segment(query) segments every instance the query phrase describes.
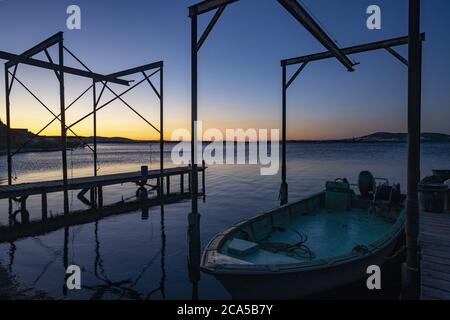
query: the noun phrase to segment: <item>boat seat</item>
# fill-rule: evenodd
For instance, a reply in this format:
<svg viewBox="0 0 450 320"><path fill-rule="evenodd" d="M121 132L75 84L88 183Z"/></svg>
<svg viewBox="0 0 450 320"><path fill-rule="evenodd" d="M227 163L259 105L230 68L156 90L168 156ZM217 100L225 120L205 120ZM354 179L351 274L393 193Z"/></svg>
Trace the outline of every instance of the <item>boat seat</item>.
<svg viewBox="0 0 450 320"><path fill-rule="evenodd" d="M259 250L259 245L256 243L240 239L235 238L229 243L228 248L228 253L238 256L242 256L241 257L250 255L254 253Z"/></svg>
<svg viewBox="0 0 450 320"><path fill-rule="evenodd" d="M347 180L348 179L336 179L334 182L328 181L326 185L325 200L325 207L327 210L348 211L351 209L351 202L353 193Z"/></svg>

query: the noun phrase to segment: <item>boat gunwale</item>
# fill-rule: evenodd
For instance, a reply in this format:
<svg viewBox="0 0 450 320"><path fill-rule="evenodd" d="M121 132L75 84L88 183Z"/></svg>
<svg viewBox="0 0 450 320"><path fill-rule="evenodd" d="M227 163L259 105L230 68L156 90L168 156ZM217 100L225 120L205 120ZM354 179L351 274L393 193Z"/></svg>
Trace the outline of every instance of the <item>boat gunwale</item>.
<svg viewBox="0 0 450 320"><path fill-rule="evenodd" d="M210 255L215 253L221 254L219 250L232 232L236 231L245 225L248 225L258 220L276 213L282 210L312 199L318 197L325 195L325 191L312 194L300 200L269 210L264 213L251 217L232 226L220 233L215 235L208 243L202 255L201 264L200 268L203 272L214 275L261 274L288 273L293 273L301 271L313 271L341 265L364 259L382 250L398 237L402 231L405 219L403 206L400 214L396 221L391 225L391 232L376 240L367 246L368 252L364 254L348 253L323 259L319 259L311 262L305 262L282 264L265 265L259 264L222 264L210 263L208 260Z"/></svg>

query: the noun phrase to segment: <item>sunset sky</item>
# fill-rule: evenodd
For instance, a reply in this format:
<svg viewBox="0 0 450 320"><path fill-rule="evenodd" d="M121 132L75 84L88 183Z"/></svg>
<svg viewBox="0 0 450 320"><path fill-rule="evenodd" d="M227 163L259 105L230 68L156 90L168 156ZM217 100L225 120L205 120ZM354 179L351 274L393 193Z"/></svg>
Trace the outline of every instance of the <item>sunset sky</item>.
<svg viewBox="0 0 450 320"><path fill-rule="evenodd" d="M64 31L65 45L96 72L106 74L160 60L165 62L165 113L166 139L170 139L173 129L190 127L190 21L187 7L197 1L188 0L115 1L59 0L0 0L0 50L18 54L59 31ZM242 0L228 6L199 54L199 116L205 128L279 128L281 121L281 59L324 51L323 47L274 0ZM333 59L310 64L288 91L288 139L317 139L353 137L380 131L406 132L407 68L384 51L351 56L360 63L354 73L347 72L340 63ZM407 35L407 0L302 0L342 47ZM450 0L424 0L422 4L422 30L428 34L424 46L423 95L423 131L450 133L450 60L450 29L448 25ZM148 139L158 138L157 133L118 101L98 112L98 135ZM16 82L11 95L13 127L22 127L37 132L53 117ZM59 109L58 84L52 71L21 65L16 76L57 113ZM150 87L144 82L138 89L124 96L125 100L142 113L155 125L159 127L159 104ZM90 85L90 80L66 76L66 102L70 102ZM366 8L373 3L382 8L382 31L373 31L366 29ZM92 110L92 94L89 93L69 110L67 123L71 123ZM71 4L80 5L82 15L82 30L66 30L66 7ZM80 135L92 136L92 118L72 128ZM0 79L0 118L5 121L4 75ZM43 134L58 135L60 128L56 121ZM200 33L213 14L205 14L199 18ZM66 54L66 65L81 67ZM101 102L107 102L113 95L106 92ZM120 92L126 88L112 84L115 91ZM406 57L405 47L398 50ZM295 67L290 67L289 74L295 73ZM44 55L37 55L38 59L46 60ZM55 47L51 52L56 61Z"/></svg>

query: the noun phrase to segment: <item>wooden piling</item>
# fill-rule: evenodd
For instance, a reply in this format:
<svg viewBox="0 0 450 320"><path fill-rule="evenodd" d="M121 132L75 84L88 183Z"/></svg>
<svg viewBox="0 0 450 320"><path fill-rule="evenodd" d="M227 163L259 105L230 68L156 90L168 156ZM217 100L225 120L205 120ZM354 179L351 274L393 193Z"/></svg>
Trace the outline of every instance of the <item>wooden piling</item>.
<svg viewBox="0 0 450 320"><path fill-rule="evenodd" d="M167 176L167 186L166 184L167 191L167 195L171 194L170 193L170 176Z"/></svg>
<svg viewBox="0 0 450 320"><path fill-rule="evenodd" d="M98 189L98 208L101 209L103 208L103 193L102 186L99 186Z"/></svg>
<svg viewBox="0 0 450 320"><path fill-rule="evenodd" d="M47 200L47 195L46 193L42 193L41 197L42 211L42 220L47 220L48 211Z"/></svg>
<svg viewBox="0 0 450 320"><path fill-rule="evenodd" d="M184 174L181 174L180 177L180 191L182 195L184 192Z"/></svg>

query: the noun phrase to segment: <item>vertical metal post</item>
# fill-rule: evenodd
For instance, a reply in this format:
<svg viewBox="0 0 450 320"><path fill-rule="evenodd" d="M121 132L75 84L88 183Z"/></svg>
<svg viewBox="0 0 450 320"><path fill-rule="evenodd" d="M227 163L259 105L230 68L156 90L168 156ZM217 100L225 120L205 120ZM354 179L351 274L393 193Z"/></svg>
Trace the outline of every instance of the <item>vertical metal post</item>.
<svg viewBox="0 0 450 320"><path fill-rule="evenodd" d="M63 69L64 65L64 52L63 39L62 36L59 42L59 71L60 93L61 131L61 145L62 159L63 173L64 195L64 212L66 215L69 211L69 201L67 187L68 182L67 161L67 141L66 134L65 109L65 98L64 77L64 73Z"/></svg>
<svg viewBox="0 0 450 320"><path fill-rule="evenodd" d="M93 143L94 163L94 176L97 176L98 163L97 162L97 109L97 105L96 86L96 82L97 81L93 80Z"/></svg>
<svg viewBox="0 0 450 320"><path fill-rule="evenodd" d="M163 189L163 184L164 162L164 105L163 78L164 74L163 69L164 69L162 64L160 70L160 183L159 188L161 188L160 194L163 195L164 194ZM161 201L163 198L161 195Z"/></svg>
<svg viewBox="0 0 450 320"><path fill-rule="evenodd" d="M286 181L287 177L286 170L287 172L286 157L286 142L287 138L286 131L286 107L287 101L286 97L287 93L286 80L286 67L284 64L282 67L282 180L280 192L280 205L284 205L288 203L288 185Z"/></svg>
<svg viewBox="0 0 450 320"><path fill-rule="evenodd" d="M421 126L421 72L422 66L421 53L422 47L420 33L420 0L409 0L409 49L408 58L409 62L408 79L408 134L407 187L406 222L406 235L407 257L406 265L403 266L403 290L402 297L405 299L418 299L420 294L419 258L418 253L419 215L418 190L418 184L420 180L420 160Z"/></svg>
<svg viewBox="0 0 450 320"><path fill-rule="evenodd" d="M197 197L198 193L198 178L197 155L197 134L196 130L197 114L197 105L198 101L197 96L197 84L198 78L197 73L198 69L197 60L198 51L197 42L197 15L193 15L191 18L191 88L191 100L192 98L191 105L191 160L192 170L191 179L192 209L192 214L198 214L198 201Z"/></svg>
<svg viewBox="0 0 450 320"><path fill-rule="evenodd" d="M206 182L206 163L203 159L202 162L202 194L204 198L206 194L205 188Z"/></svg>
<svg viewBox="0 0 450 320"><path fill-rule="evenodd" d="M8 73L9 69L8 69L5 64L5 87L6 109L6 127L7 125L6 136L7 158L8 181L8 185L12 185L12 166L11 143L11 129L10 106L10 92L9 75Z"/></svg>
<svg viewBox="0 0 450 320"><path fill-rule="evenodd" d="M191 100L191 169L191 179L190 179L192 202L192 210L188 217L188 223L189 255L188 259L189 263L189 274L192 285L192 299L198 299L198 282L200 278L200 216L198 212L198 178L197 155L197 130L196 126L197 118L197 79L198 81L197 73L198 69L197 62L198 49L197 32L197 15L193 15L191 18L191 86L192 93Z"/></svg>

